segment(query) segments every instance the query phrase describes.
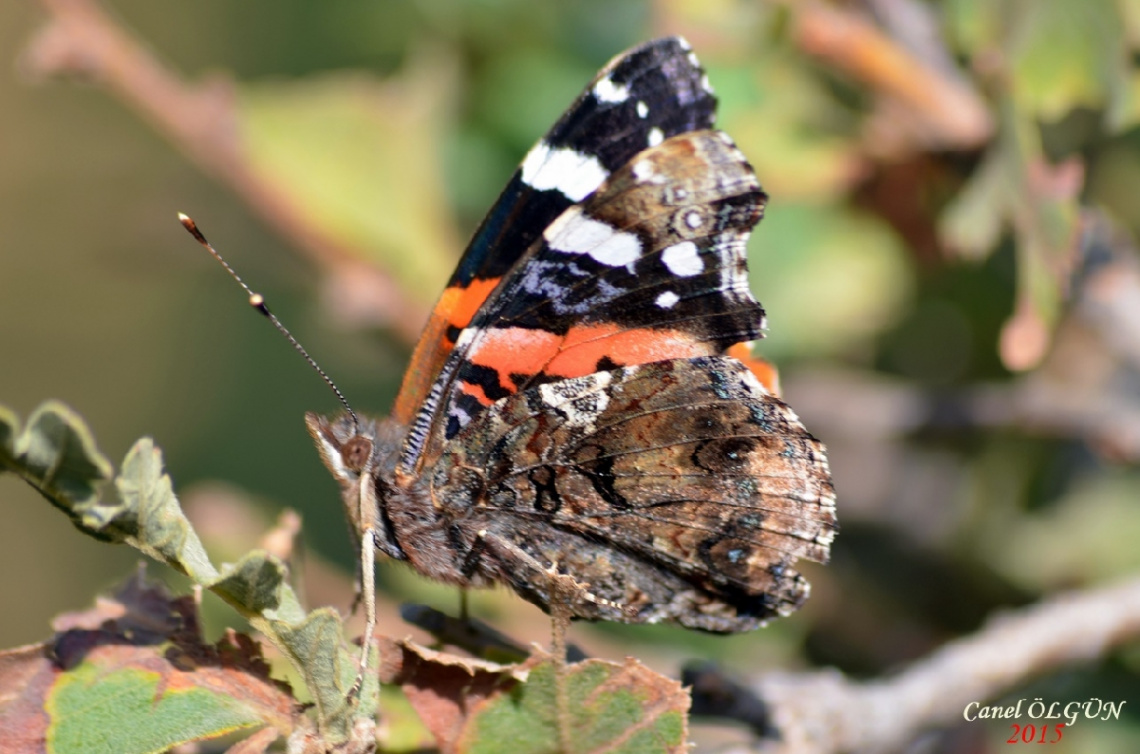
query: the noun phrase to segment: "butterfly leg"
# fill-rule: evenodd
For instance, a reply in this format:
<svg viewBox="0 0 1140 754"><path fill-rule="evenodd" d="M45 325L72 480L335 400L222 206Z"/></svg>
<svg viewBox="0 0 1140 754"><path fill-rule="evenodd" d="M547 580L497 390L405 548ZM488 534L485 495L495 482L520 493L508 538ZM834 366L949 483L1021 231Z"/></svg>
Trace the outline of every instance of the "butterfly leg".
<svg viewBox="0 0 1140 754"><path fill-rule="evenodd" d="M486 548L485 531L479 531L475 541L465 557L460 570L465 579L470 579L476 570L481 556ZM459 587L459 620L467 625L471 625L469 609L468 591L466 587Z"/></svg>
<svg viewBox="0 0 1140 754"><path fill-rule="evenodd" d="M551 648L554 657L556 705L559 723L558 728L560 744L564 754L569 754L575 750L570 735L572 721L570 712L569 683L566 642L566 635L572 615L570 604L582 586L571 577L557 572L557 563L552 563L547 571L551 580L550 616L552 633Z"/></svg>
<svg viewBox="0 0 1140 754"><path fill-rule="evenodd" d="M472 575L482 565L485 573L495 581L509 584L516 592L553 615L558 608L564 610L568 619L579 617L594 619L600 617L596 606L603 606L625 612L623 606L594 594L589 585L576 579L573 575L560 572L556 561L544 566L533 554L517 544L499 535L483 530L478 532L476 541L465 562L465 567L470 566ZM484 563L482 556L489 556Z"/></svg>
<svg viewBox="0 0 1140 754"><path fill-rule="evenodd" d="M470 622L469 599L468 598L469 593L467 587L459 587L459 610L458 619L467 624L471 623Z"/></svg>
<svg viewBox="0 0 1140 754"><path fill-rule="evenodd" d="M358 673L348 696L355 699L361 691L365 674L367 670L369 654L373 644L373 635L376 624L375 581L375 555L374 530L368 528L363 534L361 548L362 586L360 597L363 600L366 622L358 668Z"/></svg>
<svg viewBox="0 0 1140 754"><path fill-rule="evenodd" d="M477 532L475 540L465 556L460 569L462 576L469 581L478 569L481 558L487 549L487 530L481 530Z"/></svg>
<svg viewBox="0 0 1140 754"><path fill-rule="evenodd" d="M360 541L360 574L361 588L353 607L363 601L366 622L357 674L349 695L350 700L358 699L368 667L368 661L373 644L373 636L376 625L375 570L376 529L374 523L374 514L368 512L376 510L373 488L368 475L361 475L359 498L359 519L362 523Z"/></svg>
<svg viewBox="0 0 1140 754"><path fill-rule="evenodd" d="M477 541L498 564L502 580L507 581L520 594L532 596L534 601L543 606L551 616L552 639L551 650L555 673L555 696L560 744L564 754L572 754L575 750L572 738L572 719L569 692L566 634L571 619L582 612L581 607L586 604L608 603L590 592L588 586L568 574L560 573L556 561L545 567L528 552L513 542L484 531L479 531ZM536 589L535 584L546 584L545 594Z"/></svg>

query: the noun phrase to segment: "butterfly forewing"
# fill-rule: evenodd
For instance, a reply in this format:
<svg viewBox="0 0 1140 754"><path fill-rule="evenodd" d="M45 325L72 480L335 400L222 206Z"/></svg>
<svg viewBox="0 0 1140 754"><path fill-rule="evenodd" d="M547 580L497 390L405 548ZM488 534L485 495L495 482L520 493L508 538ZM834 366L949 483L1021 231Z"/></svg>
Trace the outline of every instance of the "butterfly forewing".
<svg viewBox="0 0 1140 754"><path fill-rule="evenodd" d="M721 354L732 345L761 337L765 313L748 289L745 242L762 213L765 197L748 163L723 132L701 131L677 136L640 153L583 202L568 209L548 227L462 334L438 381L444 390L444 411L436 412L425 441L428 459L491 403L529 386L631 364Z"/></svg>
<svg viewBox="0 0 1140 754"><path fill-rule="evenodd" d="M432 392L436 379L460 333L493 290L548 225L566 209L592 192L613 172L646 147L675 135L710 127L714 121L716 102L703 70L685 40L673 37L650 42L614 58L595 78L546 135L530 151L475 234L434 311L417 346L393 411L393 418L404 423L424 422L424 407L439 398Z"/></svg>

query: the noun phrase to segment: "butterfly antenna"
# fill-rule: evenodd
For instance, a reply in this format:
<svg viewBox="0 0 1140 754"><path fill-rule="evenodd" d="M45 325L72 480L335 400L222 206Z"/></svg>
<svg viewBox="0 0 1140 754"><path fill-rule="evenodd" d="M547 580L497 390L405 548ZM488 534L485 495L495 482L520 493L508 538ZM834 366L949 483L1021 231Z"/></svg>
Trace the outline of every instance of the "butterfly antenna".
<svg viewBox="0 0 1140 754"><path fill-rule="evenodd" d="M254 292L203 235L192 218L180 212L177 217L183 226L224 268L227 272L248 294L250 305L268 319L319 375L331 389L352 418L355 434L359 434L359 424L358 417L337 385L311 356L302 345L269 309L262 295Z"/></svg>

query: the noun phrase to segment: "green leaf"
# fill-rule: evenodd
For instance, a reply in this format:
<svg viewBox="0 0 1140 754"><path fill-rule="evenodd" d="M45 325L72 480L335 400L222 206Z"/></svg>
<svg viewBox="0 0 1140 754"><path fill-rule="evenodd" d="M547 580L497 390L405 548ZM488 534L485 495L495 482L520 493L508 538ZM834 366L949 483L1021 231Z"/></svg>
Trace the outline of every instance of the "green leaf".
<svg viewBox="0 0 1140 754"><path fill-rule="evenodd" d="M173 599L161 588L132 577L113 598L100 599L91 610L59 616L55 621L58 633L46 644L0 653L0 731L7 750L41 750L51 752L111 752L123 754L164 751L178 744L217 737L244 728L270 726L266 739L289 734L301 720L288 688L271 680L256 642L229 633L215 646L202 641L195 603L188 599Z"/></svg>
<svg viewBox="0 0 1140 754"><path fill-rule="evenodd" d="M997 246L1004 228L1008 210L1006 198L1010 195L1014 178L1010 176L1000 148L993 148L985 157L955 198L949 204L939 222L939 232L946 246L966 258L981 259L989 255Z"/></svg>
<svg viewBox="0 0 1140 754"><path fill-rule="evenodd" d="M95 486L112 475L112 466L96 449L91 434L80 418L59 403L46 403L37 410L21 434L12 412L0 408L0 468L11 469L38 489L82 531L103 540L128 544L189 576L198 585L211 589L248 619L252 625L289 658L303 678L316 704L319 728L327 743L338 744L351 739L356 721L374 717L378 706L379 681L375 673L368 673L358 699L346 699L357 672L359 654L344 641L342 622L334 610L324 609L307 614L287 581L287 569L278 559L257 550L221 573L213 566L194 529L182 511L170 480L163 468L162 453L149 438L140 439L125 457L121 473L114 479L119 501L101 502ZM133 694L141 681L133 676L122 680ZM154 730L159 742L167 734Z"/></svg>
<svg viewBox="0 0 1140 754"><path fill-rule="evenodd" d="M16 442L17 454L25 469L24 476L58 507L69 515L77 528L99 539L130 544L148 555L189 575L200 584L218 577L197 536L183 514L173 493L170 479L162 472L162 455L149 438L139 439L124 461L122 472L115 480L120 502L103 501L98 497L95 484L110 477L113 471L111 465L95 448L93 438L81 419L58 404L45 404L32 417L27 428Z"/></svg>
<svg viewBox="0 0 1140 754"><path fill-rule="evenodd" d="M1133 70L1128 76L1120 102L1120 106L1114 114L1116 116L1110 125L1117 131L1130 127L1140 121L1140 74Z"/></svg>
<svg viewBox="0 0 1140 754"><path fill-rule="evenodd" d="M145 437L132 448L116 481L123 502L107 509L112 513L103 524L104 529L113 531L125 542L189 575L195 582L210 589L247 618L252 625L291 660L316 703L320 728L328 743L341 743L350 737L354 718L374 716L377 704L375 680L363 690L361 700L353 706L345 699L357 672L356 653L344 642L342 622L334 610L318 610L307 615L287 581L287 567L278 559L262 551L252 551L220 574L211 564L193 528L183 514L173 491L169 477L163 472L161 452Z"/></svg>
<svg viewBox="0 0 1140 754"><path fill-rule="evenodd" d="M245 86L240 92L241 137L254 168L290 202L290 208L327 235L328 240L344 249L377 262L396 277L402 290L418 293L437 290L463 242L456 232L442 178L448 171L440 162L443 124L450 122L446 106L452 101L455 72L450 60L428 55L412 58L405 71L384 82L361 73L332 75L296 82Z"/></svg>
<svg viewBox="0 0 1140 754"><path fill-rule="evenodd" d="M1044 591L1068 588L1075 584L1107 583L1123 573L1135 573L1140 567L1140 552L1135 544L1140 536L1140 518L1135 515L1136 491L1140 476L1134 469L1112 469L1099 476L1079 479L1048 509L1030 513L1018 512L1011 522L1018 533L1015 541L1000 542L998 536L991 535L982 545L985 556L997 571L1026 589Z"/></svg>
<svg viewBox="0 0 1140 754"><path fill-rule="evenodd" d="M109 478L113 471L111 464L97 449L92 435L80 417L62 403L48 400L34 411L22 432L18 431L18 422L9 410L3 410L0 421L0 468L10 469L34 487L54 505L67 513L75 523L79 520L76 507L98 505L97 489L99 484Z"/></svg>
<svg viewBox="0 0 1140 754"><path fill-rule="evenodd" d="M1007 158L1017 173L1017 182L1011 187L1010 218L1017 242L1018 278L1015 311L1004 327L1001 342L1002 359L1008 369L1023 370L1036 366L1045 355L1055 326L1061 314L1064 293L1079 256L1080 233L1079 197L1084 177L1083 163L1075 159L1054 165L1047 162L1036 125L1011 106L1003 109L1002 148L1009 151Z"/></svg>
<svg viewBox="0 0 1140 754"><path fill-rule="evenodd" d="M286 652L302 675L307 689L316 705L319 729L327 743L336 744L346 741L351 734L354 720L375 717L379 702L379 682L375 672L365 673L363 686L355 700L348 697L358 671L357 652L349 652L343 641L343 626L339 614L331 608L320 608L309 613L304 620L296 624L273 622L269 629L274 634L275 642ZM376 656L374 650L370 659L370 668L376 668Z"/></svg>
<svg viewBox="0 0 1140 754"><path fill-rule="evenodd" d="M378 706L379 683L374 673L367 674L358 700L350 700L348 696L357 675L359 652L345 644L343 626L339 613L330 608L318 609L306 614L287 581L287 569L278 559L262 551L248 553L237 565L223 569L222 578L207 587L248 617L252 625L283 652L301 676L315 704L320 731L328 743L337 744L348 740L354 719L374 716Z"/></svg>
<svg viewBox="0 0 1140 754"><path fill-rule="evenodd" d="M1125 31L1125 37L1130 49L1134 50L1140 47L1140 0L1117 0L1117 6L1121 15Z"/></svg>
<svg viewBox="0 0 1140 754"><path fill-rule="evenodd" d="M753 234L749 257L752 288L769 313L770 331L760 347L763 356L779 361L790 356L814 356L831 351L845 351L873 337L892 320L908 300L914 283L907 253L896 234L880 218L830 204L784 203L777 199L770 204L764 220ZM818 301L828 301L828 306L819 306Z"/></svg>
<svg viewBox="0 0 1140 754"><path fill-rule="evenodd" d="M1104 108L1113 109L1117 99L1126 95L1128 72L1123 23L1113 0L1037 0L1015 6L1018 10L1010 20L1012 32L1009 46L1013 92L1020 106L1033 115L1051 120L1058 119L1077 107Z"/></svg>
<svg viewBox="0 0 1140 754"><path fill-rule="evenodd" d="M1003 13L1005 9L1001 3L996 3L991 0L948 0L942 6L943 22L948 34L963 50L971 55L983 54L1001 43L1004 24Z"/></svg>
<svg viewBox="0 0 1140 754"><path fill-rule="evenodd" d="M813 201L818 203L843 197L865 169L857 137L825 126L848 118L820 82L785 52L776 50L762 56L758 63L719 68L711 72L721 103L718 121L750 160L765 189L780 202Z"/></svg>
<svg viewBox="0 0 1140 754"><path fill-rule="evenodd" d="M1005 367L1020 371L1036 365L1045 354L1053 328L1060 316L1064 290L1077 259L1080 227L1079 197L1084 183L1084 165L1074 158L1053 165L1046 159L1037 124L1008 97L1000 103L999 137L989 150L981 166L944 213L939 229L948 247L974 259L993 252L1004 229L1012 228L1017 254L1017 301L1015 312L1003 329L1000 350Z"/></svg>
<svg viewBox="0 0 1140 754"><path fill-rule="evenodd" d="M456 752L456 738L462 734L465 722L481 701L493 694L501 693L527 677L527 665L499 663L451 654L421 646L407 638L398 641L378 635L378 648L383 658L379 676L382 683L399 687L403 694L404 709L394 708L390 703L385 705L385 723L390 733L400 730L405 737L418 740L421 734L430 736L441 751ZM415 723L400 715L401 711L414 712Z"/></svg>
<svg viewBox="0 0 1140 754"><path fill-rule="evenodd" d="M287 588L287 569L280 560L263 551L254 551L244 556L238 564L223 568L223 576L210 585L211 590L223 597L227 602L248 614L267 614L280 610L286 604L286 614L282 619L297 621L303 619L304 615L295 599L291 600L283 593Z"/></svg>
<svg viewBox="0 0 1140 754"><path fill-rule="evenodd" d="M206 583L218 576L192 526L183 513L173 490L170 478L164 472L161 452L148 437L136 442L124 460L122 469L115 481L121 501L117 506L101 506L83 519L103 531L109 531L154 558L174 567L190 576L198 584Z"/></svg>
<svg viewBox="0 0 1140 754"><path fill-rule="evenodd" d="M96 663L86 662L59 681L45 708L54 721L49 730L49 751L120 754L127 752L161 752L177 744L220 735L262 723L257 717L231 697L194 688L173 691L160 689L161 674L137 669L124 669L107 672Z"/></svg>
<svg viewBox="0 0 1140 754"><path fill-rule="evenodd" d="M0 471L4 470L9 467L9 463L14 460L15 453L14 448L14 439L18 429L18 420L15 414L4 406L0 406Z"/></svg>
<svg viewBox="0 0 1140 754"><path fill-rule="evenodd" d="M604 752L608 754L659 754L663 752L688 752L686 715L689 705L689 694L677 682L654 673L630 658L622 665L592 659L567 667L568 720L564 722L574 753ZM514 754L554 754L561 751L554 663L547 661L532 668L526 681L490 698L476 706L455 750L469 754L492 754L503 751L503 741L510 741Z"/></svg>

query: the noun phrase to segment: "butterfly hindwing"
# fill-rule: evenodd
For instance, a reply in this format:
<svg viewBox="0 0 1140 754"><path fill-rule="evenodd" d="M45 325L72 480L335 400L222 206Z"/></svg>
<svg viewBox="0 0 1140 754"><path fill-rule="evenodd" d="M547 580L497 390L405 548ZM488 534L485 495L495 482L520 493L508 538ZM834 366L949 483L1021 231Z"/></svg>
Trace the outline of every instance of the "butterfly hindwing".
<svg viewBox="0 0 1140 754"><path fill-rule="evenodd" d="M766 618L791 612L807 597L808 585L792 568L800 557L823 562L835 530L834 495L822 446L805 431L792 411L762 387L750 370L732 358L700 357L633 366L537 386L515 394L484 411L446 449L432 475L432 499L472 501L466 532L479 531L485 541L464 546L483 549L480 565L491 579L520 583L515 588L542 607L551 605L540 570L554 567L559 574L591 574L572 610L579 617L642 622L668 621L713 632L755 629Z"/></svg>
<svg viewBox="0 0 1140 754"><path fill-rule="evenodd" d="M552 220L596 189L608 176L643 149L677 134L712 127L716 102L702 68L684 40L674 37L652 41L616 57L601 71L549 132L531 149L474 236L434 310L415 352L393 411L393 417L408 424L426 400L458 336L494 288Z"/></svg>

